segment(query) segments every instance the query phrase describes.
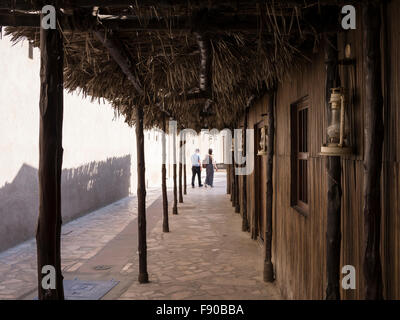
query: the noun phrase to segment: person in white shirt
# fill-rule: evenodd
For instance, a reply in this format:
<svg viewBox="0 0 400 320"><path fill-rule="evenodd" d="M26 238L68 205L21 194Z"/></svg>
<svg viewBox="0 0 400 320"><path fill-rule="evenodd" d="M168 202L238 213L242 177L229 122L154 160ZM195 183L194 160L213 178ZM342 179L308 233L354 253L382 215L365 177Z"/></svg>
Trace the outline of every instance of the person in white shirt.
<svg viewBox="0 0 400 320"><path fill-rule="evenodd" d="M199 154L200 150L198 148L194 151L196 152L191 156L192 170L192 188L196 187L195 186L195 176L198 175L198 181L199 187L200 187L204 186L201 183L201 159Z"/></svg>

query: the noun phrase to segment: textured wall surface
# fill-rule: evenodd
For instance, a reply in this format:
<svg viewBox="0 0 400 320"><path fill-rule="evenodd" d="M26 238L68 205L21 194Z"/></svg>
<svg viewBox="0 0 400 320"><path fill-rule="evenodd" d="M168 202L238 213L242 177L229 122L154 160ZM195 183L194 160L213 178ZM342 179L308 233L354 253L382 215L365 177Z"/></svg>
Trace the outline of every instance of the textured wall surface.
<svg viewBox="0 0 400 320"><path fill-rule="evenodd" d="M105 161L92 162L74 169L65 169L62 173L62 207L63 223L67 222L84 214L114 202L129 195L131 172L131 157L128 155L120 158L110 158ZM24 164L13 181L3 186L0 190L0 251L10 247L34 236L36 231L36 223L38 211L38 169Z"/></svg>

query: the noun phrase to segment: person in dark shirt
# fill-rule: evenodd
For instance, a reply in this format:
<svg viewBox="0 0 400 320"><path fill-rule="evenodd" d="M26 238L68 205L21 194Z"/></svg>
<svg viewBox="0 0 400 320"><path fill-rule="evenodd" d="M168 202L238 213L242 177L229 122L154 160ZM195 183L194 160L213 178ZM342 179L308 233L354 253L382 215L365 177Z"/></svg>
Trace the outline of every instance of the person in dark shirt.
<svg viewBox="0 0 400 320"><path fill-rule="evenodd" d="M207 185L211 187L213 187L214 171L214 170L217 171L216 163L214 159L212 154L213 150L209 148L208 153L203 161L204 165L205 163L206 170L206 174L205 187L207 187Z"/></svg>

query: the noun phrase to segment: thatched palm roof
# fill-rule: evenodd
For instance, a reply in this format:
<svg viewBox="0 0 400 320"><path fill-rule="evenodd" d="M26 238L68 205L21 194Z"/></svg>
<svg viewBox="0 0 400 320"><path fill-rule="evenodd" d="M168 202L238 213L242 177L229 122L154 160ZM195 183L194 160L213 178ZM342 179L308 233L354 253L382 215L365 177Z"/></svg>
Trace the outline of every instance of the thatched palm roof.
<svg viewBox="0 0 400 320"><path fill-rule="evenodd" d="M74 1L78 6L71 5L71 1L62 1L63 15L59 17L58 26L64 35L64 74L65 88L71 91L77 90L88 96L107 99L119 114L124 115L129 125L135 122L133 108L139 104L145 105L145 124L147 128L159 125L163 112L178 120L181 125L198 130L205 126L220 128L235 126L245 108L250 97L257 95L284 77L319 39L320 21L325 20L320 1L313 0L253 1L163 1L159 4L155 1L87 1ZM41 7L41 1L16 0L19 11L12 11L15 21L23 21L24 27L8 27L7 33L12 35L14 42L26 37L39 47L39 28L35 26L37 17L25 14ZM131 64L132 76L136 77L143 92L138 91L101 41L107 39L117 39L118 45ZM0 13L7 10L0 0ZM89 3L99 3L101 7L92 7ZM323 4L334 3L339 1L323 1ZM204 77L200 83L200 74Z"/></svg>

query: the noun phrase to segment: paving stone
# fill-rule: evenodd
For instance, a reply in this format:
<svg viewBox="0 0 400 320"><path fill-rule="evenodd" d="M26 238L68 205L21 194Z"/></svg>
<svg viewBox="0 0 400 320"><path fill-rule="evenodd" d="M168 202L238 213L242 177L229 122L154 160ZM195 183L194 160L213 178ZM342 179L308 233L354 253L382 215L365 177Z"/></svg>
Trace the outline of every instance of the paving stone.
<svg viewBox="0 0 400 320"><path fill-rule="evenodd" d="M280 296L274 285L264 283L262 279L262 251L257 243L250 239L250 235L241 232L241 219L239 215L234 215L231 204L225 193L226 187L224 181L219 180L210 194L201 189L188 189L188 195L184 196L184 205L178 205L178 216L170 216L170 233L160 234L162 223L161 219L148 235L154 250L150 250L148 254L149 261L148 266L150 274L155 272L160 281L159 285L160 291L148 296L146 292L155 290L147 286L140 286L133 284L120 298L142 299L147 298L172 300L191 299L274 299ZM138 268L137 261L134 261L134 268ZM162 245L163 249L157 248Z"/></svg>
<svg viewBox="0 0 400 320"><path fill-rule="evenodd" d="M173 293L170 298L173 300L181 300L187 298L191 295L192 295L193 292L189 291L183 291L181 292Z"/></svg>
<svg viewBox="0 0 400 320"><path fill-rule="evenodd" d="M81 217L62 226L62 238L61 243L62 265L63 270L73 271L77 271L82 264L91 259L112 239L122 231L136 216L137 201L135 196L131 196ZM37 285L36 239L32 239L0 253L0 284L6 282L5 288L0 287L0 299L17 299L25 295L35 289ZM160 190L156 188L147 190L147 198L146 205L149 206L160 196Z"/></svg>

